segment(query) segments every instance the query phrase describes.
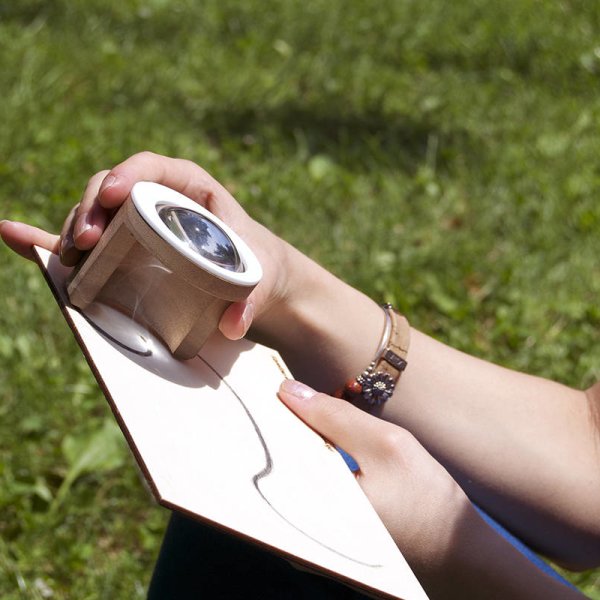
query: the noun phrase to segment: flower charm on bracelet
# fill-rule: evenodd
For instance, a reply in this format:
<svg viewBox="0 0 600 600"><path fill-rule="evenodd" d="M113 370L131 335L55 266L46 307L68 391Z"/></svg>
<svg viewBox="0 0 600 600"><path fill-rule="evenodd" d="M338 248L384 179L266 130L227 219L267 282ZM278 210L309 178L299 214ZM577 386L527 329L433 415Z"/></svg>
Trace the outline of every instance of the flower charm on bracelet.
<svg viewBox="0 0 600 600"><path fill-rule="evenodd" d="M362 397L366 400L369 405L380 405L384 403L392 396L396 383L393 377L389 374L381 371L373 372L366 371L358 376L357 380L362 387Z"/></svg>
<svg viewBox="0 0 600 600"><path fill-rule="evenodd" d="M334 392L334 396L351 401L362 399L370 406L379 406L385 403L393 394L397 383L402 373L407 368L407 355L410 337L410 327L406 318L396 312L390 304L386 304L383 308L385 319L381 340L373 360L365 370L358 376L347 381L343 388L339 388Z"/></svg>

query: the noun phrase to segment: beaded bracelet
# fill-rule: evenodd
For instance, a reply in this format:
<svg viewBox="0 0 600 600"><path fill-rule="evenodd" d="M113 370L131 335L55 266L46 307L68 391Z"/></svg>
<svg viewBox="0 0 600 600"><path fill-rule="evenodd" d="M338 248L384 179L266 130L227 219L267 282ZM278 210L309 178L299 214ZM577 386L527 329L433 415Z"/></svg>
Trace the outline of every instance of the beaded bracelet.
<svg viewBox="0 0 600 600"><path fill-rule="evenodd" d="M343 388L336 391L333 395L348 400L357 400L361 398L371 406L378 406L386 402L392 395L399 379L407 364L406 360L410 338L410 327L406 318L395 311L391 304L384 304L383 308L385 319L384 328L381 339L373 360L365 370L355 378L348 381Z"/></svg>

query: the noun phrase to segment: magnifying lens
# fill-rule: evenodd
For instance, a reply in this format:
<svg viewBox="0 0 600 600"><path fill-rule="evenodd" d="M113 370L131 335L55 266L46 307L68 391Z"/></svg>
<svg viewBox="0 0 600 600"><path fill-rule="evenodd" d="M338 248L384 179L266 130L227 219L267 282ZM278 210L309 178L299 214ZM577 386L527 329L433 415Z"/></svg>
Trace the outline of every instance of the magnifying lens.
<svg viewBox="0 0 600 600"><path fill-rule="evenodd" d="M101 302L127 315L133 320L149 328L161 338L176 357L186 359L195 356L210 334L217 328L221 315L230 303L244 300L261 279L262 269L254 253L234 231L202 206L170 188L152 182L138 182L134 186L129 197L113 218L97 245L86 255L74 270L67 284L67 290L72 304L83 310L93 302Z"/></svg>
<svg viewBox="0 0 600 600"><path fill-rule="evenodd" d="M168 228L172 232L182 241L186 243L192 250L219 267L235 272L242 272L245 267L235 246L223 229L207 218L197 212L168 204L158 207L158 215Z"/></svg>

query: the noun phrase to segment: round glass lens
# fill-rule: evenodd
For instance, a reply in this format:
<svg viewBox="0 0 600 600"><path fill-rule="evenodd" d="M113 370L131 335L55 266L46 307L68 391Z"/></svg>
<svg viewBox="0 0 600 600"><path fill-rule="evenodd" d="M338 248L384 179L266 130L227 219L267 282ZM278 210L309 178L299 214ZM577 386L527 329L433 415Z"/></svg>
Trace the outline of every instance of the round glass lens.
<svg viewBox="0 0 600 600"><path fill-rule="evenodd" d="M158 209L159 217L173 234L195 251L208 260L225 269L235 272L244 272L244 266L236 248L227 234L217 225L209 219L198 213L184 208L169 206L163 206Z"/></svg>

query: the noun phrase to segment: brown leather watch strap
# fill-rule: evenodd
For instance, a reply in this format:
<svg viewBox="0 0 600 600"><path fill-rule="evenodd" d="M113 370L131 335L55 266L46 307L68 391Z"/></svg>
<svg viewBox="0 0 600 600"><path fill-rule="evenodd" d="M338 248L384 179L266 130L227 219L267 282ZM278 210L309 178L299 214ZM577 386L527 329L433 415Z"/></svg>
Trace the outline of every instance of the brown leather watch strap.
<svg viewBox="0 0 600 600"><path fill-rule="evenodd" d="M410 327L406 318L395 311L391 305L387 304L383 307L385 315L385 324L380 344L373 360L365 370L354 379L346 383L345 388L335 394L348 399L360 397L371 405L381 405L391 397L398 381L407 364L407 356L410 339Z"/></svg>
<svg viewBox="0 0 600 600"><path fill-rule="evenodd" d="M410 327L407 319L391 308L386 308L389 312L392 322L392 329L389 342L376 363L374 370L377 372L383 372L387 373L397 381L407 365L407 357L410 338Z"/></svg>

